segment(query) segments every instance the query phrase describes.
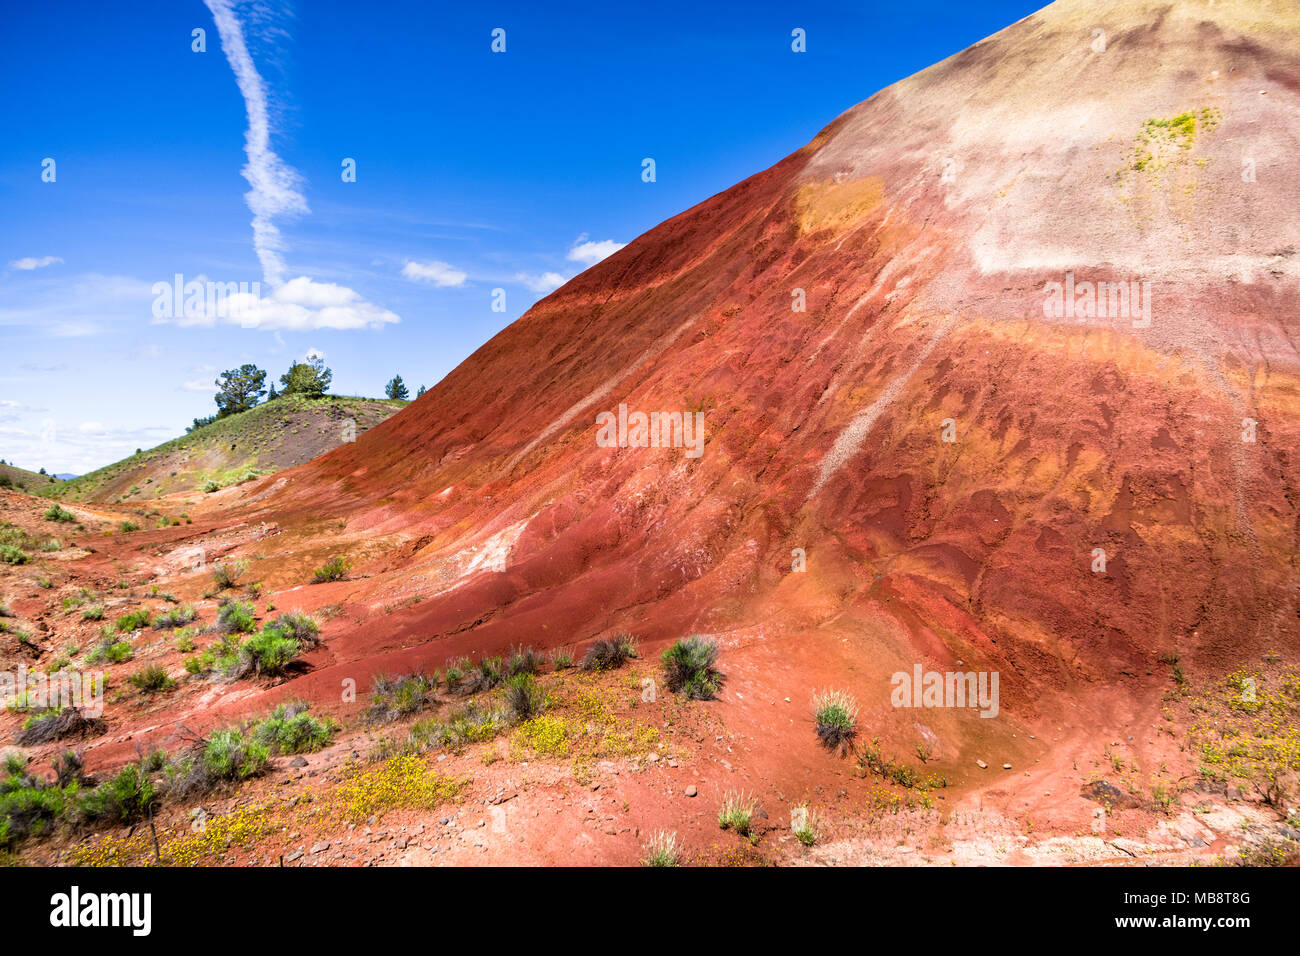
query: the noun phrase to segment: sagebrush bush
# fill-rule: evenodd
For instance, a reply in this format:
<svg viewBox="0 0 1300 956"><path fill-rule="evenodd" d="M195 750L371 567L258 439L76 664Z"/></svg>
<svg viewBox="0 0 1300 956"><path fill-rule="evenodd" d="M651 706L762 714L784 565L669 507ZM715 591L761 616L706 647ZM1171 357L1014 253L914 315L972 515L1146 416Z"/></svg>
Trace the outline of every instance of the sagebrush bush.
<svg viewBox="0 0 1300 956"><path fill-rule="evenodd" d="M365 718L371 723L387 723L418 712L428 706L430 693L434 688L434 683L424 674L407 674L395 676L378 675L373 678L372 701Z"/></svg>
<svg viewBox="0 0 1300 956"><path fill-rule="evenodd" d="M251 672L257 675L275 676L281 674L299 654L300 644L291 638L286 638L273 628L267 628L246 639L240 649L240 660L244 668L244 673Z"/></svg>
<svg viewBox="0 0 1300 956"><path fill-rule="evenodd" d="M817 734L825 746L832 749L840 750L849 744L856 735L857 704L854 698L845 692L828 690L815 695L813 705Z"/></svg>
<svg viewBox="0 0 1300 956"><path fill-rule="evenodd" d="M546 706L547 695L531 673L521 672L507 679L505 690L505 703L514 721L525 721L539 714Z"/></svg>
<svg viewBox="0 0 1300 956"><path fill-rule="evenodd" d="M634 638L627 634L619 634L609 638L598 639L590 646L582 660L582 669L588 671L602 671L621 667L630 659L638 657Z"/></svg>
<svg viewBox="0 0 1300 956"><path fill-rule="evenodd" d="M224 784L235 783L260 774L266 769L270 754L269 747L250 738L237 728L229 728L212 733L208 738L200 739L184 753L169 764L166 773L166 785L169 792L179 797L207 793Z"/></svg>
<svg viewBox="0 0 1300 956"><path fill-rule="evenodd" d="M164 668L156 664L147 666L127 676L128 682L144 693L153 693L170 689L175 686L175 681L168 676Z"/></svg>
<svg viewBox="0 0 1300 956"><path fill-rule="evenodd" d="M65 813L68 797L66 788L51 785L41 778L27 771L27 758L11 753L5 760L4 776L0 780L0 847L11 848L29 837L42 835ZM77 784L70 785L75 796Z"/></svg>
<svg viewBox="0 0 1300 956"><path fill-rule="evenodd" d="M150 622L150 614L148 610L142 608L135 611L129 612L117 618L115 622L115 627L118 633L127 633L147 627Z"/></svg>
<svg viewBox="0 0 1300 956"><path fill-rule="evenodd" d="M228 633L251 633L255 628L254 614L256 610L251 603L232 600L226 600L221 603L217 616L217 626L219 630Z"/></svg>
<svg viewBox="0 0 1300 956"><path fill-rule="evenodd" d="M336 556L314 572L313 583L326 583L340 580L344 577L351 566L351 562L340 556Z"/></svg>
<svg viewBox="0 0 1300 956"><path fill-rule="evenodd" d="M447 664L445 675L446 683L449 689L455 688L463 681L471 666L469 658L463 656L454 659Z"/></svg>
<svg viewBox="0 0 1300 956"><path fill-rule="evenodd" d="M471 694L491 690L501 683L503 676L503 663L501 657L488 657L480 660L467 671L456 688L461 694Z"/></svg>
<svg viewBox="0 0 1300 956"><path fill-rule="evenodd" d="M683 694L690 699L707 700L715 698L721 687L723 676L714 666L718 652L718 645L715 639L695 635L677 641L662 654L661 661L665 682L670 691Z"/></svg>
<svg viewBox="0 0 1300 956"><path fill-rule="evenodd" d="M317 621L309 615L298 612L288 612L278 615L266 628L275 630L282 636L297 641L303 649L309 649L319 643L319 637L320 627Z"/></svg>
<svg viewBox="0 0 1300 956"><path fill-rule="evenodd" d="M119 825L127 825L146 818L159 801L159 792L143 766L129 763L108 780L91 790L81 792L70 808L70 815L75 821L85 823L109 823Z"/></svg>
<svg viewBox="0 0 1300 956"><path fill-rule="evenodd" d="M218 564L213 567L214 582L218 591L236 587L239 580L248 570L249 561L241 559L231 563Z"/></svg>
<svg viewBox="0 0 1300 956"><path fill-rule="evenodd" d="M198 613L193 605L185 605L173 608L155 617L151 623L154 630L169 630L183 627L195 621Z"/></svg>
<svg viewBox="0 0 1300 956"><path fill-rule="evenodd" d="M103 637L86 656L86 663L92 664L103 663L122 663L129 660L133 657L133 648L129 642L112 637Z"/></svg>
<svg viewBox="0 0 1300 956"><path fill-rule="evenodd" d="M540 672L543 666L544 660L541 654L531 647L523 648L512 648L506 663L506 677L513 677L519 674L536 674Z"/></svg>
<svg viewBox="0 0 1300 956"><path fill-rule="evenodd" d="M279 704L266 719L254 725L252 729L253 738L274 754L295 754L316 751L328 746L338 728L337 724L329 718L317 719L308 714L309 705L302 700Z"/></svg>
<svg viewBox="0 0 1300 956"><path fill-rule="evenodd" d="M16 736L16 742L21 746L34 746L72 737L92 736L104 733L105 725L103 720L86 716L83 710L75 707L68 707L49 711L29 717Z"/></svg>

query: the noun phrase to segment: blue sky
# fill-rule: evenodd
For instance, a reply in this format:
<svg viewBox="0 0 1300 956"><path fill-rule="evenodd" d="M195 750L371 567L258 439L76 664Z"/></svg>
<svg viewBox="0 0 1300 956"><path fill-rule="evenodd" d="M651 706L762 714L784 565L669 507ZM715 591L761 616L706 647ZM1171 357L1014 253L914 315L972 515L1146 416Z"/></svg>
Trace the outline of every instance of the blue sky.
<svg viewBox="0 0 1300 956"><path fill-rule="evenodd" d="M661 221L779 161L855 102L1033 12L1043 0L918 0L912 3L445 3L399 0L370 4L158 0L123 4L92 2L10 6L0 41L4 139L0 157L0 457L23 467L82 473L179 434L192 418L213 412L211 381L220 370L253 361L276 377L308 352L324 353L337 393L377 395L395 371L412 387L431 385L556 285ZM155 283L184 279L260 283L241 316L155 316ZM806 30L807 53L790 50L794 28ZM505 53L491 52L493 29L505 29ZM641 180L645 157L656 160L656 182ZM356 160L356 182L342 181L343 159ZM206 53L191 50L195 28L206 31ZM506 310L492 311L493 289L504 289ZM54 159L54 182L42 181L45 159Z"/></svg>

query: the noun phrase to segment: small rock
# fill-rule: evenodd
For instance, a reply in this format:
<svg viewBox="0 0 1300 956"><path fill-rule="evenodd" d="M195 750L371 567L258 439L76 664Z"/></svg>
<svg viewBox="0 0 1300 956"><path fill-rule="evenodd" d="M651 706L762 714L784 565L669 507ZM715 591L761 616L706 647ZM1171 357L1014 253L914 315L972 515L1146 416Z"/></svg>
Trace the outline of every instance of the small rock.
<svg viewBox="0 0 1300 956"><path fill-rule="evenodd" d="M297 849L284 856L284 862L291 862L295 861L303 856L303 852L301 849Z"/></svg>
<svg viewBox="0 0 1300 956"><path fill-rule="evenodd" d="M1012 769L1012 765L1009 763L1005 763L1001 766L1004 770L1008 770Z"/></svg>
<svg viewBox="0 0 1300 956"><path fill-rule="evenodd" d="M987 769L987 764L982 760L977 760L976 762L978 767L981 769Z"/></svg>
<svg viewBox="0 0 1300 956"><path fill-rule="evenodd" d="M694 797L697 795L698 791L696 786L692 784L685 788L685 795L688 797Z"/></svg>
<svg viewBox="0 0 1300 956"><path fill-rule="evenodd" d="M305 758L299 755L289 762L289 767L299 768L307 766L308 762Z"/></svg>
<svg viewBox="0 0 1300 956"><path fill-rule="evenodd" d="M313 855L321 853L330 848L330 843L327 841L318 841L311 847L310 852Z"/></svg>

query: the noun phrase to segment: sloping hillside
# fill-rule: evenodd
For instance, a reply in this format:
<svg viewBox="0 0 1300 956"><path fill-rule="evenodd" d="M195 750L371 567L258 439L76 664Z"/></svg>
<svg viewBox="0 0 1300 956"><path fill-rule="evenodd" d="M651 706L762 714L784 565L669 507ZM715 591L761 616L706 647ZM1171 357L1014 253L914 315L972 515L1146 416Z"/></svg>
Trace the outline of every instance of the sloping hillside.
<svg viewBox="0 0 1300 956"><path fill-rule="evenodd" d="M693 630L862 634L861 680L887 703L888 675L921 659L1001 671L1007 705L1029 714L1070 687L1122 684L1164 656L1212 666L1273 648L1299 649L1300 447L1300 220L1287 215L1300 184L1300 9L1292 2L1061 1L849 110L795 155L650 231L537 304L394 420L279 480L257 506L302 533L324 512L412 544L370 568L389 593L423 595L403 629L503 648L521 631L591 634L624 627L662 640ZM701 415L704 451L601 441L600 417L627 412ZM1123 283L1123 301L1096 288Z"/></svg>
<svg viewBox="0 0 1300 956"><path fill-rule="evenodd" d="M62 480L50 475L44 475L6 464L0 464L0 487L6 487L34 494L44 494L58 486L63 484Z"/></svg>
<svg viewBox="0 0 1300 956"><path fill-rule="evenodd" d="M313 400L290 394L212 423L173 440L67 482L39 489L39 493L59 498L91 502L137 502L170 494L208 491L301 464L361 434L405 407L408 402L341 396L328 396Z"/></svg>

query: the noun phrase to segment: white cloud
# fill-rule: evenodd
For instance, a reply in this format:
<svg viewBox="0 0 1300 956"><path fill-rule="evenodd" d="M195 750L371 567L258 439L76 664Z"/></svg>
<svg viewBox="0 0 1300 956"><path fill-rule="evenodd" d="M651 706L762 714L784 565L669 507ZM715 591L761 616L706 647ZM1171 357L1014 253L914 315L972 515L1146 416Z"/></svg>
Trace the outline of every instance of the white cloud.
<svg viewBox="0 0 1300 956"><path fill-rule="evenodd" d="M54 256L47 256L39 258L31 257L26 257L10 261L9 266L14 269L24 271L30 271L56 264L61 264L65 261L62 258Z"/></svg>
<svg viewBox="0 0 1300 956"><path fill-rule="evenodd" d="M516 274L515 279L534 292L541 293L549 293L569 281L562 275L555 272L546 272L540 275L521 273Z"/></svg>
<svg viewBox="0 0 1300 956"><path fill-rule="evenodd" d="M285 246L275 218L309 213L307 201L301 190L302 176L278 156L271 146L272 129L266 87L248 49L233 0L204 0L216 23L224 51L245 102L248 119L245 141L246 164L241 172L252 188L244 196L253 216L253 244L262 268L264 282L272 287L271 295L260 298L253 294L243 294L237 323L247 328L305 330L374 328L401 321L397 315L369 302L349 288L329 282L317 282L304 275L286 282L288 270L281 253ZM213 324L220 316L174 317L180 325ZM255 23L263 12L255 6L249 14Z"/></svg>
<svg viewBox="0 0 1300 956"><path fill-rule="evenodd" d="M322 329L346 330L379 327L401 321L397 315L364 299L352 289L332 283L318 282L302 275L275 288L267 297L249 292L236 292L217 299L187 302L187 314L180 316L161 316L155 322L173 322L183 327L196 326L211 327L220 323L253 329L307 331Z"/></svg>
<svg viewBox="0 0 1300 956"><path fill-rule="evenodd" d="M209 394L215 394L217 389L212 379L197 379L184 382L179 388L185 391Z"/></svg>
<svg viewBox="0 0 1300 956"><path fill-rule="evenodd" d="M274 222L276 216L309 213L307 201L299 189L302 178L296 170L284 163L270 146L271 132L266 88L246 45L242 27L229 0L205 0L217 26L222 46L245 102L249 124L245 137L246 164L241 172L252 188L244 196L253 216L254 247L262 267L265 280L272 285L280 285L286 273L286 266L280 254L283 244L280 233Z"/></svg>
<svg viewBox="0 0 1300 956"><path fill-rule="evenodd" d="M322 350L313 347L308 349L304 356L304 360L309 362L318 359L322 361L326 360L326 353Z"/></svg>
<svg viewBox="0 0 1300 956"><path fill-rule="evenodd" d="M468 277L466 273L455 268L447 263L439 261L432 261L424 263L409 260L402 269L402 275L410 281L427 282L439 287L458 287L463 285Z"/></svg>
<svg viewBox="0 0 1300 956"><path fill-rule="evenodd" d="M582 263L585 267L589 267L615 253L626 245L610 239L599 241L590 241L584 233L579 236L567 254L568 260Z"/></svg>

